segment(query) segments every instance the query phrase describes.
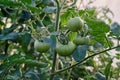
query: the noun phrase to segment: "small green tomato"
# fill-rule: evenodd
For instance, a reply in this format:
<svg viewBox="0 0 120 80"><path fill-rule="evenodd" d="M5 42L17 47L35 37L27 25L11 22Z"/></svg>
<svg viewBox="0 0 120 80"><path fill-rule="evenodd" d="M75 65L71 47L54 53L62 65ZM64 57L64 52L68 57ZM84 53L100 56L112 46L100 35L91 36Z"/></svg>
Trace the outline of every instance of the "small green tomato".
<svg viewBox="0 0 120 80"><path fill-rule="evenodd" d="M46 52L48 51L50 47L48 43L47 45L47 43L36 40L35 39L34 46L35 50L41 53Z"/></svg>
<svg viewBox="0 0 120 80"><path fill-rule="evenodd" d="M67 42L69 43L64 45L60 43L57 43L56 48L56 52L61 56L70 56L73 52L75 50L76 46L73 42Z"/></svg>
<svg viewBox="0 0 120 80"><path fill-rule="evenodd" d="M82 30L82 28L84 25L83 21L79 18L81 17L74 17L76 18L71 18L68 22L68 26L69 30L73 32L78 32L76 31Z"/></svg>
<svg viewBox="0 0 120 80"><path fill-rule="evenodd" d="M76 36L74 40L73 39L73 43L75 43L77 45L82 45L90 43L89 42L89 38L86 37Z"/></svg>

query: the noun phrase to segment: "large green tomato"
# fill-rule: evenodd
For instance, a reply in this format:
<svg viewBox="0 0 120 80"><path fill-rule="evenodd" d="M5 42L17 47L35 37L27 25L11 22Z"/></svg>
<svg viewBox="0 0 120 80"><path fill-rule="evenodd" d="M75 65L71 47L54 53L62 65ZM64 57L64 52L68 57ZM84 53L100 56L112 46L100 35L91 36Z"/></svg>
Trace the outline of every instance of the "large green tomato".
<svg viewBox="0 0 120 80"><path fill-rule="evenodd" d="M56 46L56 51L59 55L63 56L67 56L71 55L74 50L76 47L76 45L72 42L68 42L68 44L64 45L60 43L59 42Z"/></svg>
<svg viewBox="0 0 120 80"><path fill-rule="evenodd" d="M36 51L43 53L43 52L47 52L48 51L50 47L47 43L36 40L35 39L34 47Z"/></svg>
<svg viewBox="0 0 120 80"><path fill-rule="evenodd" d="M77 45L82 45L90 43L89 42L89 38L86 37L76 36L74 40L72 41Z"/></svg>
<svg viewBox="0 0 120 80"><path fill-rule="evenodd" d="M76 18L71 18L68 22L68 26L70 31L75 32L79 31L77 30L82 30L82 28L84 25L83 21L79 18L81 17L74 17Z"/></svg>

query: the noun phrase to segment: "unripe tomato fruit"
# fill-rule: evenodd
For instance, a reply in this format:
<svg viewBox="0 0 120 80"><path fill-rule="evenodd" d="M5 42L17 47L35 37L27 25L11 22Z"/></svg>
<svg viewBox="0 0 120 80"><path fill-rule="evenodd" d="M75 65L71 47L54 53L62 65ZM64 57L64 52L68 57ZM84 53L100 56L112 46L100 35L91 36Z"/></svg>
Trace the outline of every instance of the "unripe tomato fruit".
<svg viewBox="0 0 120 80"><path fill-rule="evenodd" d="M48 51L50 47L48 43L47 45L47 43L36 40L35 39L34 46L35 50L42 53L45 52L47 52Z"/></svg>
<svg viewBox="0 0 120 80"><path fill-rule="evenodd" d="M86 37L76 36L74 40L73 39L73 43L75 43L77 45L82 45L90 43L89 42L89 38Z"/></svg>
<svg viewBox="0 0 120 80"><path fill-rule="evenodd" d="M77 30L82 30L83 25L84 27L83 21L78 17L74 17L76 18L71 18L68 22L68 26L70 31L75 32L79 31Z"/></svg>
<svg viewBox="0 0 120 80"><path fill-rule="evenodd" d="M76 45L72 42L67 42L69 43L64 45L60 43L59 42L56 46L56 52L61 56L67 56L71 55L74 50L76 47Z"/></svg>

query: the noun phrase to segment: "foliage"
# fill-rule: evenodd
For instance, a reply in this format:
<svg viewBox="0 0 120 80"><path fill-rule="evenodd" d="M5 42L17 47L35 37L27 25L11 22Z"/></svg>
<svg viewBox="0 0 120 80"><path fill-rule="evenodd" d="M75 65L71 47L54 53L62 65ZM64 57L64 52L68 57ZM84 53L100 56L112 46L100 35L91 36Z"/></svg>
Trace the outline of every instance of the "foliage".
<svg viewBox="0 0 120 80"><path fill-rule="evenodd" d="M77 0L0 0L0 80L60 80L58 79L67 80L76 80L80 79L89 80L108 80L113 79L118 80L120 75L119 62L117 63L117 67L112 66L112 64L116 64L113 59L120 59L119 49L120 49L119 43L120 37L120 25L116 22L112 23L110 19L106 15L104 17L107 21L97 17L99 14L97 8L91 8L88 3L83 10L79 9L76 5ZM39 40L50 46L50 49L43 52L37 52L35 48L34 49L35 40ZM75 21L76 24L69 22L70 19L76 17L80 18L83 22L78 25L81 25L81 30L77 30L73 32L69 29L70 23L76 25L80 21ZM69 42L73 42L76 36L86 37L90 40L86 43L77 45L73 44L75 46L71 46L65 47ZM63 47L59 48L61 52L66 53L66 51L62 48L66 47L68 52L73 53L68 56L60 56L58 53L57 55L56 46L59 42ZM115 57L109 51L115 49L116 51ZM76 47L72 51L68 49L71 49L71 47ZM41 47L45 46L44 44L40 44ZM110 13L107 10L105 14ZM81 0L81 5L83 1ZM104 11L107 9L102 9ZM37 48L40 49L42 48Z"/></svg>

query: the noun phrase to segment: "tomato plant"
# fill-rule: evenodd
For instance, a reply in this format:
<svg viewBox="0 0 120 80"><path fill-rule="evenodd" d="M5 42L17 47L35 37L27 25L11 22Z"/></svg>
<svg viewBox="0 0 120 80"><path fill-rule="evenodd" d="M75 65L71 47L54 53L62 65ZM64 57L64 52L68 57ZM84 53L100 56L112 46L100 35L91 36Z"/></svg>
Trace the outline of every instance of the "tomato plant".
<svg viewBox="0 0 120 80"><path fill-rule="evenodd" d="M92 4L91 0L88 0L88 3L84 4L84 0L80 0L80 5L84 5L82 9L78 7L79 0L22 0L0 0L0 80L79 80L77 79L86 80L110 80L112 79L119 80L120 73L119 64L120 54L119 56L120 44L119 45L120 37L120 24L111 20L106 14L112 14L109 9L103 8L99 8L91 7L90 4ZM116 60L119 62L115 63L115 61ZM113 50L114 48L114 52L110 52ZM116 64L116 67L112 66Z"/></svg>

